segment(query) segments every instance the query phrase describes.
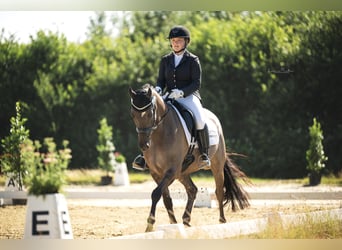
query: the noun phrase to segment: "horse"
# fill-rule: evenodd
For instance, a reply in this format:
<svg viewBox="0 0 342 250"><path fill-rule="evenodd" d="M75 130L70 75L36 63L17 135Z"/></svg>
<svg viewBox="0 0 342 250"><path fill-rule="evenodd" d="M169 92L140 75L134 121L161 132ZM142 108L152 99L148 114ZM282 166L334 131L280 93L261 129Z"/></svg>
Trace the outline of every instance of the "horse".
<svg viewBox="0 0 342 250"><path fill-rule="evenodd" d="M142 152L150 173L157 186L151 193L152 203L147 221L147 226L145 232L153 231L153 227L156 221L155 217L156 207L161 197L168 214L170 224L178 224L174 213L172 200L169 190L169 186L176 180L183 184L187 194L187 203L182 217L183 223L186 227L190 227L191 215L192 210L198 189L192 180L190 175L199 170L197 161L192 162L185 170L182 166L185 157L186 157L189 147L179 118L175 109L160 95L155 90L153 86L149 84L145 84L140 89L134 90L129 86L129 94L131 98L131 105L130 114L135 125L138 136L138 145ZM238 208L243 209L250 206L248 193L243 188L237 179L239 178L247 182L249 180L246 174L230 159L230 155L226 151L226 147L221 125L219 119L209 110L205 109L206 115L209 120L214 123L219 135L219 140L217 144L209 147L209 156L211 160L211 164L210 169L214 177L216 187L215 192L218 203L219 211L219 223L226 223L226 219L224 213L224 207L230 203L232 211L236 211ZM196 147L192 152L196 160L199 156L199 151Z"/></svg>

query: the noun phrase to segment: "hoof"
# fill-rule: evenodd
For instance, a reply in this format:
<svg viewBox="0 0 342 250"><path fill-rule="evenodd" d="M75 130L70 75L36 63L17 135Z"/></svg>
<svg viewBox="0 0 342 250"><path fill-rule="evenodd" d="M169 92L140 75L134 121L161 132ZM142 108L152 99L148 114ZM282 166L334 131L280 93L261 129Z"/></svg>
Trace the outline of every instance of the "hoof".
<svg viewBox="0 0 342 250"><path fill-rule="evenodd" d="M187 227L191 227L191 224L187 222L183 222L183 225Z"/></svg>
<svg viewBox="0 0 342 250"><path fill-rule="evenodd" d="M153 224L148 224L146 228L145 232L152 232L153 230Z"/></svg>
<svg viewBox="0 0 342 250"><path fill-rule="evenodd" d="M221 223L226 223L226 219L224 218L220 218L219 221Z"/></svg>
<svg viewBox="0 0 342 250"><path fill-rule="evenodd" d="M190 220L191 219L186 219L188 220L183 220L183 225L187 227L191 227Z"/></svg>

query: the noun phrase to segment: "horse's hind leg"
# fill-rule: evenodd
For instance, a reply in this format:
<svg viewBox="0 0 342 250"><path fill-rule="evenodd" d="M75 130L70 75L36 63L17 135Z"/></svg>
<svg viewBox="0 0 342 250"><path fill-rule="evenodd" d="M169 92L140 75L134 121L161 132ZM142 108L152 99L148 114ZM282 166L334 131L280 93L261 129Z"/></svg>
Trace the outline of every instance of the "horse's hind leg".
<svg viewBox="0 0 342 250"><path fill-rule="evenodd" d="M189 175L185 176L184 176L178 180L184 185L184 186L186 190L188 198L186 206L184 213L182 217L183 221L183 224L190 227L191 215L192 210L193 206L196 196L198 190L197 188L191 179Z"/></svg>
<svg viewBox="0 0 342 250"><path fill-rule="evenodd" d="M212 168L212 172L215 180L216 187L215 192L217 200L219 207L219 216L220 214L219 221L221 223L226 223L226 219L224 213L224 201L225 197L224 190L224 178L223 169L218 170L214 168ZM220 164L213 165L212 163L212 166L217 166Z"/></svg>

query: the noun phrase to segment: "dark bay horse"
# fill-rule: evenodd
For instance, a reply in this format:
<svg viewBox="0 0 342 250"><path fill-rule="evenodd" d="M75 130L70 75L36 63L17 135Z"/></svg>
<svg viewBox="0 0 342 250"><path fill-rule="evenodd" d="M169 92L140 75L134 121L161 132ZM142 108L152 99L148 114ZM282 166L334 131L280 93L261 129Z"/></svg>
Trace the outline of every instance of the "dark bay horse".
<svg viewBox="0 0 342 250"><path fill-rule="evenodd" d="M142 151L152 177L157 184L151 195L152 200L152 204L148 218L146 232L153 230L153 226L155 222L155 214L158 201L163 197L163 201L169 217L170 223L175 224L177 221L174 214L172 201L168 187L177 179L184 185L188 197L186 207L182 217L184 225L190 226L191 214L195 198L198 190L191 178L190 174L199 170L197 160L199 153L197 147L193 152L196 160L182 172L182 164L189 147L180 121L175 110L168 105L160 95L156 92L152 86L145 84L142 88L137 90L129 89L129 93L131 97L131 115L137 130L139 147ZM206 111L208 119L213 121L217 129L219 136L219 141L217 145L210 146L209 153L211 160L211 170L215 180L216 187L215 192L219 207L219 221L225 224L224 206L229 203L234 212L238 208L243 209L249 206L248 195L237 181L237 178L248 180L247 176L231 161L226 151L225 141L220 123L217 117L207 109Z"/></svg>

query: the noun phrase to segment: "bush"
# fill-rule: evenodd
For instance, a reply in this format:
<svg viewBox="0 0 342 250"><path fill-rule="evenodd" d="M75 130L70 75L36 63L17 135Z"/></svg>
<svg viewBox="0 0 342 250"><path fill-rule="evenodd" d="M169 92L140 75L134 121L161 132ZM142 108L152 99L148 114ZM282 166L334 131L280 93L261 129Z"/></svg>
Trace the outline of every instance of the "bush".
<svg viewBox="0 0 342 250"><path fill-rule="evenodd" d="M325 167L325 163L323 163L329 159L325 156L322 142L323 138L323 132L322 132L320 123L318 123L315 117L313 120L313 125L309 128L310 138L310 142L309 149L306 151L307 169L310 173L320 173L323 168Z"/></svg>

